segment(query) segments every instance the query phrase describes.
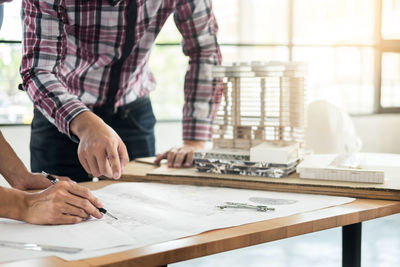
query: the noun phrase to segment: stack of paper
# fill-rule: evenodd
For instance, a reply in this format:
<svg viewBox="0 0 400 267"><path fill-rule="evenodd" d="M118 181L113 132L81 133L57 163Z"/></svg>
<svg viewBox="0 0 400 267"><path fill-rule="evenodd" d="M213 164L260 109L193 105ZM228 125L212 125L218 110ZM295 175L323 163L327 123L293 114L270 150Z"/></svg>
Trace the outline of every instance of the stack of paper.
<svg viewBox="0 0 400 267"><path fill-rule="evenodd" d="M360 163L355 167L344 167L336 165L338 154L316 154L307 156L305 158L297 167L297 171L300 175L300 178L311 179L331 180L338 181L360 182L371 183L384 183L384 169L377 166L369 167L362 164L366 155L362 155L360 158ZM371 161L371 157L369 157L369 161Z"/></svg>

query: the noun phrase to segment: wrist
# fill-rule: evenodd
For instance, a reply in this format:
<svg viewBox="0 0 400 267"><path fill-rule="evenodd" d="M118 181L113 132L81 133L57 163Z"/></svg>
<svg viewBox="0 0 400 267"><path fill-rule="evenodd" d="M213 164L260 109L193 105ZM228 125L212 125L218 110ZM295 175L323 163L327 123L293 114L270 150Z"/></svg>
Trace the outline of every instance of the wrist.
<svg viewBox="0 0 400 267"><path fill-rule="evenodd" d="M18 220L29 222L29 214L30 208L33 204L32 201L34 194L35 193L21 192L21 201L19 209L20 211L19 218Z"/></svg>
<svg viewBox="0 0 400 267"><path fill-rule="evenodd" d="M24 177L24 181L23 188L19 188L17 189L28 190L45 189L51 185L51 183L43 174L39 173L32 173L28 172L30 173Z"/></svg>
<svg viewBox="0 0 400 267"><path fill-rule="evenodd" d="M206 141L200 140L184 140L184 145L186 145L194 147L198 149L204 149L206 144Z"/></svg>
<svg viewBox="0 0 400 267"><path fill-rule="evenodd" d="M29 204L27 201L27 197L31 194L16 189L10 188L4 188L0 187L0 195L3 197L0 201L0 217L8 218L10 219L21 220L25 221L28 213L29 208Z"/></svg>
<svg viewBox="0 0 400 267"><path fill-rule="evenodd" d="M23 168L19 168L16 170L11 170L6 175L5 173L5 178L11 186L12 187L20 190L24 190L26 189L30 179L32 178L32 173L28 171L24 166Z"/></svg>
<svg viewBox="0 0 400 267"><path fill-rule="evenodd" d="M101 123L102 121L98 116L93 113L89 111L84 111L79 114L71 121L70 126L70 132L75 135L80 139L81 139L83 135L87 134L88 131L97 123Z"/></svg>

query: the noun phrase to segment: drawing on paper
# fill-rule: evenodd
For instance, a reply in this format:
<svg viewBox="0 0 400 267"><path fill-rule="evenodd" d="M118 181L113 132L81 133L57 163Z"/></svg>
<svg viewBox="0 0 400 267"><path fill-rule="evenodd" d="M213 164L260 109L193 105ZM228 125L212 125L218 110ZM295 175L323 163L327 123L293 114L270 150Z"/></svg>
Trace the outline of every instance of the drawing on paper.
<svg viewBox="0 0 400 267"><path fill-rule="evenodd" d="M250 196L249 201L259 204L268 205L287 205L294 204L298 202L297 200L283 199L268 198L262 197L251 197Z"/></svg>

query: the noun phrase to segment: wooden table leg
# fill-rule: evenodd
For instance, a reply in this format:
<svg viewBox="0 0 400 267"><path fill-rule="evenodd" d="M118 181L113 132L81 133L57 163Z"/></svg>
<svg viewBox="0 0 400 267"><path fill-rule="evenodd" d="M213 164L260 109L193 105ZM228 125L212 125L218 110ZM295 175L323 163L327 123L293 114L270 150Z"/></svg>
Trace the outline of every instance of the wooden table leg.
<svg viewBox="0 0 400 267"><path fill-rule="evenodd" d="M353 224L342 227L342 267L361 267L361 240L362 226L361 222L359 223Z"/></svg>

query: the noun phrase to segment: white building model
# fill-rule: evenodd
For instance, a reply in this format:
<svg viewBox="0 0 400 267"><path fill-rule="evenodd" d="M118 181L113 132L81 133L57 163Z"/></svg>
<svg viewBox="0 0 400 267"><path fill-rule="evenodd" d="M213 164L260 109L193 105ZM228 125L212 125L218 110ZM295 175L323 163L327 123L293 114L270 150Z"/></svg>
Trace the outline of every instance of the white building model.
<svg viewBox="0 0 400 267"><path fill-rule="evenodd" d="M214 122L213 143L213 150L203 151L195 154L195 165L200 171L230 173L239 173L228 169L238 167L238 161L246 165L247 170L253 167L258 170L262 167L268 169L274 164L292 167L298 159L298 147L304 145L305 121L305 65L298 62L254 62L250 63L236 63L231 65L215 66L213 73L214 78L223 81L224 93ZM239 174L269 176L260 174L254 168L251 172L240 169Z"/></svg>

